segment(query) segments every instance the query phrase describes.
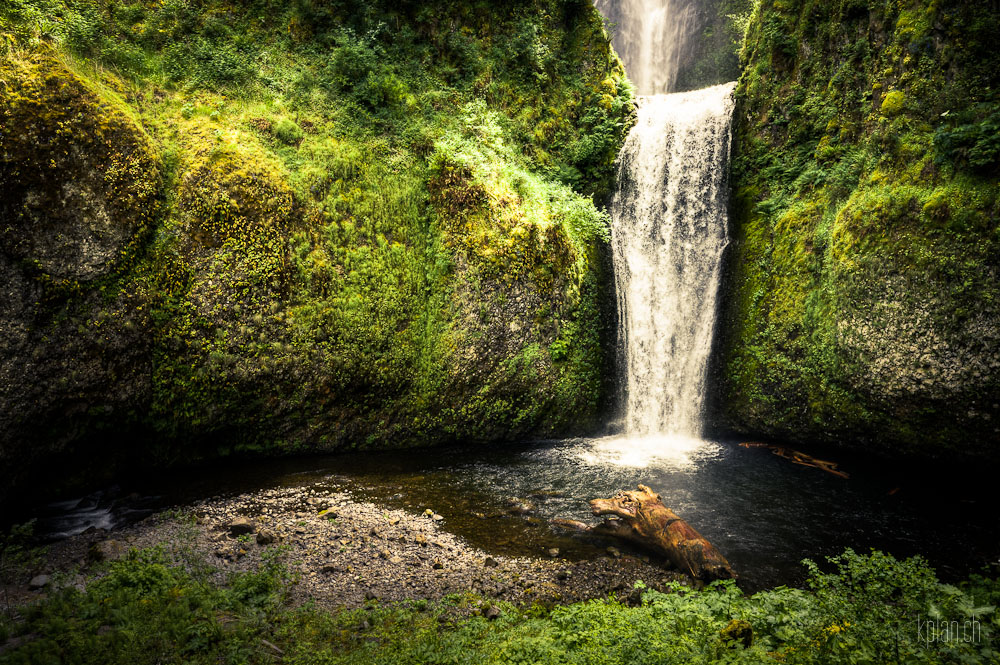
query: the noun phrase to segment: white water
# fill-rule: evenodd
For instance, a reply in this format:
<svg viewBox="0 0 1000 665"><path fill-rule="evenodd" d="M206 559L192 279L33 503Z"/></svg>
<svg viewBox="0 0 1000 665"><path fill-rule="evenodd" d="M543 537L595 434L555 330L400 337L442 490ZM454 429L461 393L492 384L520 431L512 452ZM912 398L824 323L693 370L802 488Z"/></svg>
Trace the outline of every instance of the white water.
<svg viewBox="0 0 1000 665"><path fill-rule="evenodd" d="M687 61L692 40L701 28L697 0L595 0L596 7L611 22L615 49L621 58L628 74L640 95L651 95L667 93L674 90L680 68Z"/></svg>
<svg viewBox="0 0 1000 665"><path fill-rule="evenodd" d="M641 98L638 121L619 154L618 187L611 204L612 238L621 335L624 342L626 382L625 428L629 438L653 436L700 437L708 360L711 347L722 254L727 242L727 172L733 99L731 83L691 92Z"/></svg>

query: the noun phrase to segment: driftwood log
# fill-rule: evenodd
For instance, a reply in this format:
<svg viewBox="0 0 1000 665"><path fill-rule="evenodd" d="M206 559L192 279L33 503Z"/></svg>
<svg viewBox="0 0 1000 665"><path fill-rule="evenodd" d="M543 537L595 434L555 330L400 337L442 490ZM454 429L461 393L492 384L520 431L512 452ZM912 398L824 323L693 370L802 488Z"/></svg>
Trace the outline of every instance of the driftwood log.
<svg viewBox="0 0 1000 665"><path fill-rule="evenodd" d="M819 469L848 480L849 475L845 472L839 470L836 463L818 459L796 450L777 445L755 442L747 442L738 444L744 448L766 448L776 455L789 460L796 464Z"/></svg>
<svg viewBox="0 0 1000 665"><path fill-rule="evenodd" d="M663 504L659 496L646 486L640 484L637 491L622 491L607 499L593 499L590 503L593 514L612 518L590 531L597 533L631 541L647 549L666 556L678 569L696 578L706 581L735 578L736 574L724 556L691 526ZM562 519L560 526L579 530L584 524Z"/></svg>

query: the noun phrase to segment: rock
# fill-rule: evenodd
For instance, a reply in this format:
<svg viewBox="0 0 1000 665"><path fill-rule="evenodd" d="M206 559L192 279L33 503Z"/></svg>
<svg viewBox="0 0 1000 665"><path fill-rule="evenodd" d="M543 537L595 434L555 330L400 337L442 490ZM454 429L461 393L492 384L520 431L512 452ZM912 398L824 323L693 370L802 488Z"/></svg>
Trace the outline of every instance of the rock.
<svg viewBox="0 0 1000 665"><path fill-rule="evenodd" d="M255 527L252 521L246 517L241 516L234 519L229 523L228 528L230 535L235 537L252 533L255 531Z"/></svg>
<svg viewBox="0 0 1000 665"><path fill-rule="evenodd" d="M435 559L432 565L432 568L436 570L440 570L444 568L444 566L440 559Z"/></svg>
<svg viewBox="0 0 1000 665"><path fill-rule="evenodd" d="M501 612L499 608L495 606L491 605L483 611L483 615L486 619L491 620L495 620L501 616Z"/></svg>
<svg viewBox="0 0 1000 665"><path fill-rule="evenodd" d="M535 511L536 507L533 503L527 500L514 497L510 497L505 502L505 512L512 515L521 515L530 513Z"/></svg>
<svg viewBox="0 0 1000 665"><path fill-rule="evenodd" d="M428 544L427 538L421 533L417 533L414 537L414 542L422 547L426 547Z"/></svg>
<svg viewBox="0 0 1000 665"><path fill-rule="evenodd" d="M484 567L491 568L498 567L498 562L492 557L487 556L484 561Z"/></svg>
<svg viewBox="0 0 1000 665"><path fill-rule="evenodd" d="M610 546L605 550L611 557L616 558L621 558L622 554L616 547Z"/></svg>
<svg viewBox="0 0 1000 665"><path fill-rule="evenodd" d="M368 601L372 601L377 599L376 595L373 591L369 590L368 589L365 593L365 600Z"/></svg>
<svg viewBox="0 0 1000 665"><path fill-rule="evenodd" d="M379 556L380 558L388 560L392 556L390 551L386 549L384 549L380 551Z"/></svg>
<svg viewBox="0 0 1000 665"><path fill-rule="evenodd" d="M551 548L547 550L548 555L553 558L558 557L561 551L557 548Z"/></svg>
<svg viewBox="0 0 1000 665"><path fill-rule="evenodd" d="M274 543L277 539L276 535L272 532L263 528L256 536L256 540L257 544L261 546L265 546Z"/></svg>
<svg viewBox="0 0 1000 665"><path fill-rule="evenodd" d="M124 544L116 540L109 539L92 544L88 550L88 559L93 562L110 561L116 560L122 557L126 553L126 548Z"/></svg>
<svg viewBox="0 0 1000 665"><path fill-rule="evenodd" d="M721 640L728 646L736 646L741 645L745 648L749 648L752 644L753 640L753 632L751 624L748 621L733 619L729 623L720 633Z"/></svg>
<svg viewBox="0 0 1000 665"><path fill-rule="evenodd" d="M43 574L34 577L30 580L28 585L30 590L39 590L47 586L50 582L50 576Z"/></svg>
<svg viewBox="0 0 1000 665"><path fill-rule="evenodd" d="M394 556L389 559L389 563L396 565L402 563L402 558L398 556Z"/></svg>

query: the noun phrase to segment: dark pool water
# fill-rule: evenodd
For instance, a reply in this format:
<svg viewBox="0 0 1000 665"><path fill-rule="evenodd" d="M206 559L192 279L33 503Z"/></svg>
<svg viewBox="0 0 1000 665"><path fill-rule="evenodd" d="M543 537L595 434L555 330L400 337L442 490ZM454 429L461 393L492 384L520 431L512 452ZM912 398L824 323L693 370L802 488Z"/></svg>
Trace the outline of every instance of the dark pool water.
<svg viewBox="0 0 1000 665"><path fill-rule="evenodd" d="M743 448L735 441L654 440L636 441L607 438L542 442L518 446L355 454L225 465L151 479L85 498L78 506L71 502L50 506L38 527L46 533L65 535L92 526L107 528L147 514L151 504L176 505L221 494L232 494L270 487L321 484L349 491L356 497L418 512L430 508L445 516L444 527L482 548L498 554L542 556L553 546L569 559L601 556L610 542L560 532L548 524L556 516L595 523L586 501L643 483L660 493L664 503L688 521L726 555L749 590L803 581L802 558L820 559L852 547L862 552L875 547L900 557L919 554L930 560L944 578L962 577L996 561L1000 555L1000 529L991 488L967 473L952 477L938 469L906 469L866 458L832 459L851 477L847 479L776 456L768 448ZM509 515L505 505L511 496L532 503L535 510L525 515Z"/></svg>

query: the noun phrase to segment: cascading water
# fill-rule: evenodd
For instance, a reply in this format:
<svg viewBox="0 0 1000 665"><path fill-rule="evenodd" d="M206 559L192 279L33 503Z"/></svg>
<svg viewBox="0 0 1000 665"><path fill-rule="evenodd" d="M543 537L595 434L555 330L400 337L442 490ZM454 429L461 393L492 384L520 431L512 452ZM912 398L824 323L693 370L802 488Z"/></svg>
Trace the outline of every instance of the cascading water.
<svg viewBox="0 0 1000 665"><path fill-rule="evenodd" d="M727 179L734 83L724 84L696 91L671 94L700 21L698 0L597 0L596 5L615 26L615 45L640 95L638 119L618 157L618 186L611 202L612 244L625 375L624 437L601 442L596 448L602 457L615 457L627 464L645 464L651 456L686 461L692 452L712 446L701 440L709 352L711 347L723 250L727 243Z"/></svg>
<svg viewBox="0 0 1000 665"><path fill-rule="evenodd" d="M613 24L615 50L623 60L628 74L640 95L655 95L674 91L679 72L688 61L693 43L692 38L696 36L701 26L698 0L595 0L598 10Z"/></svg>
<svg viewBox="0 0 1000 665"><path fill-rule="evenodd" d="M612 242L619 305L620 333L624 341L627 389L625 423L628 436L675 435L698 437L701 433L707 362L711 345L722 254L727 243L726 188L734 83L691 92L641 98L638 119L619 156L618 187L611 204Z"/></svg>

